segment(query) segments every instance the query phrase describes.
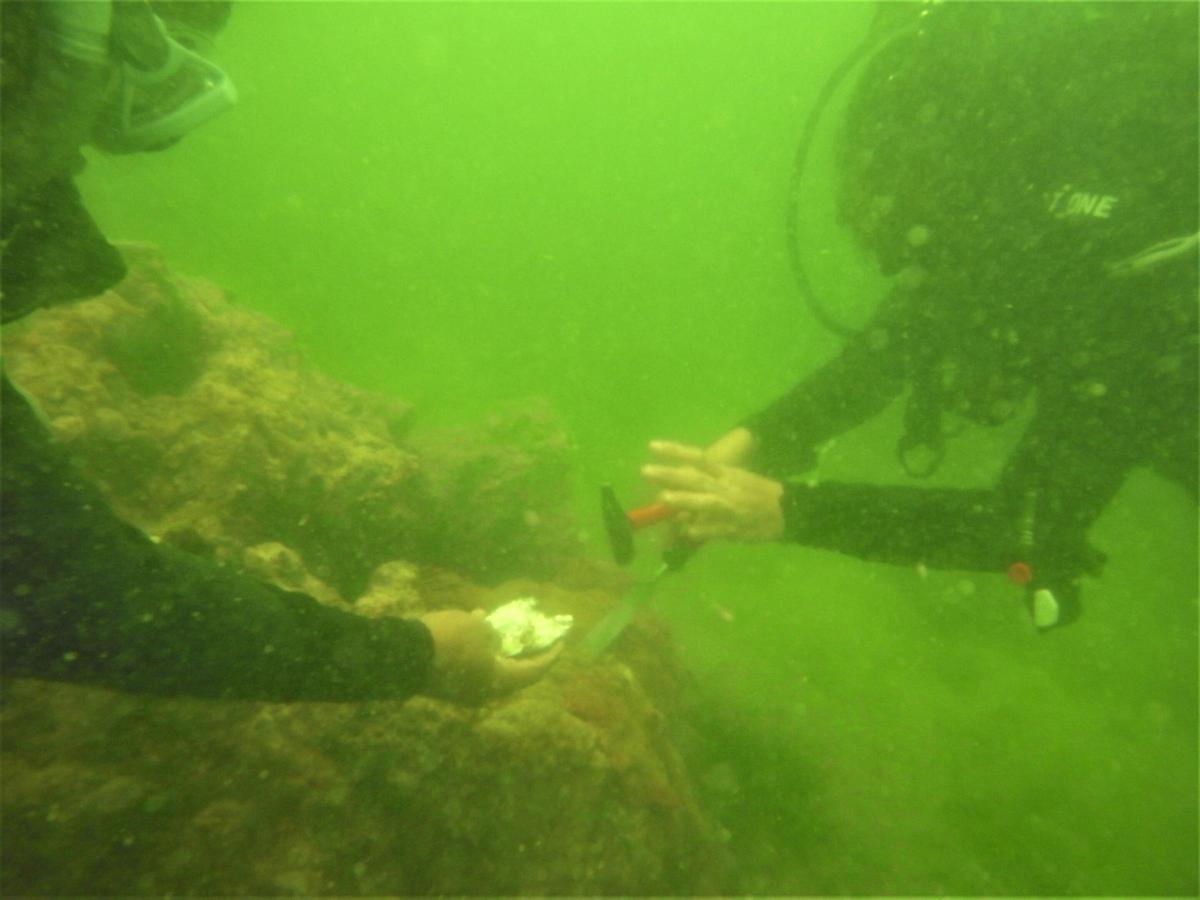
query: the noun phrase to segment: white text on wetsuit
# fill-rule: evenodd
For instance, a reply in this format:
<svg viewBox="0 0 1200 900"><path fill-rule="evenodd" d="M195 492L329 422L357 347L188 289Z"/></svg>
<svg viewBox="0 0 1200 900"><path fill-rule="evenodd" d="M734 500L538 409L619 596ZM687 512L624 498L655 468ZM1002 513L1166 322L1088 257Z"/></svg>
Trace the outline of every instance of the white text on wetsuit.
<svg viewBox="0 0 1200 900"><path fill-rule="evenodd" d="M1048 211L1056 218L1083 217L1087 216L1106 219L1110 217L1119 199L1115 196L1086 192L1072 192L1067 188L1048 194Z"/></svg>

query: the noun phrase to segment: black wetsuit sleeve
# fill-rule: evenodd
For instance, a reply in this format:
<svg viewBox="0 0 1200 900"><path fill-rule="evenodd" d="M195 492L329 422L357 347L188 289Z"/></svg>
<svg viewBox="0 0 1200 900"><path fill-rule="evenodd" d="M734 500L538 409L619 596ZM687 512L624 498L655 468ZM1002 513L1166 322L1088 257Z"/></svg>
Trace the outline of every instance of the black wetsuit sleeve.
<svg viewBox="0 0 1200 900"><path fill-rule="evenodd" d="M994 488L972 490L835 483L787 484L783 501L786 539L867 559L901 565L923 563L934 568L1003 572L1015 561L1028 564L1034 576L1028 588L1050 587L1063 605L1064 622L1077 614L1077 581L1081 575L1098 573L1104 557L1087 542L1087 532L1144 453L1136 438L1136 423L1126 430L1112 425L1120 418L1104 408L1127 402L1119 398L1082 411L1063 386L1040 406Z"/></svg>
<svg viewBox="0 0 1200 900"><path fill-rule="evenodd" d="M110 288L125 276L126 266L117 249L106 240L83 204L77 188L70 177L62 176L22 194L11 205L6 200L0 227L0 282L3 286L0 319L7 323L38 308L98 294Z"/></svg>
<svg viewBox="0 0 1200 900"><path fill-rule="evenodd" d="M816 448L831 437L841 434L873 417L887 407L904 389L906 376L900 323L903 312L893 300L871 327L848 342L838 356L815 371L770 406L741 422L755 438L756 448L751 465L755 470L777 478L783 478L809 470L816 465Z"/></svg>
<svg viewBox="0 0 1200 900"><path fill-rule="evenodd" d="M323 605L307 595L283 591L189 554L159 545L114 514L95 488L75 470L21 395L5 379L1 418L3 502L0 513L0 670L6 675L78 682L138 692L276 701L404 698L423 688L432 667L433 647L429 630L416 620L369 619Z"/></svg>
<svg viewBox="0 0 1200 900"><path fill-rule="evenodd" d="M1000 571L1009 562L1016 543L1015 523L1002 511L997 492L986 490L958 490L829 482L812 485L787 483L783 499L786 540L842 552L867 560L898 564L924 563L933 567Z"/></svg>

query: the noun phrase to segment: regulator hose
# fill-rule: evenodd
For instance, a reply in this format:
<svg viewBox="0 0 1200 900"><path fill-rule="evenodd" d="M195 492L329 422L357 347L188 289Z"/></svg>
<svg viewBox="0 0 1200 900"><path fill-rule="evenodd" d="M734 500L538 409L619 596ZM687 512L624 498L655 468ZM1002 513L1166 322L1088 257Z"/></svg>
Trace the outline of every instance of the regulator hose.
<svg viewBox="0 0 1200 900"><path fill-rule="evenodd" d="M908 22L899 27L888 30L873 29L834 70L824 83L806 119L794 157L785 225L788 255L794 279L804 302L813 317L830 332L847 340L857 335L861 331L839 321L823 303L807 272L800 246L801 199L809 156L826 109L837 91L849 75L860 63L897 38L916 31L917 23Z"/></svg>

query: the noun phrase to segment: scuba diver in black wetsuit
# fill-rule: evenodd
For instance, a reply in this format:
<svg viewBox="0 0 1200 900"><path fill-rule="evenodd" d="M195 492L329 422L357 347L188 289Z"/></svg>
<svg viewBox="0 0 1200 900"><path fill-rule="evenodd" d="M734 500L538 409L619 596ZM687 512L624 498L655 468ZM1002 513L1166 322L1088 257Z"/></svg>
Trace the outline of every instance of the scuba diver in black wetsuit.
<svg viewBox="0 0 1200 900"><path fill-rule="evenodd" d="M402 698L421 691L473 701L526 685L543 674L558 650L520 661L496 656L499 637L480 615L455 610L430 613L418 620L371 620L322 605L307 595L287 592L158 543L120 519L54 443L33 407L5 375L0 411L2 498L0 505L0 675L80 682L149 693L286 701ZM79 148L86 143L119 153L160 150L234 103L235 93L225 74L203 55L204 43L226 22L229 2L97 2L93 0L5 0L2 19L2 218L0 222L0 296L6 323L41 307L101 293L122 279L126 266L87 213L71 178L84 164Z"/></svg>
<svg viewBox="0 0 1200 900"><path fill-rule="evenodd" d="M1149 467L1197 494L1198 182L1197 4L1190 3L946 3L928 6L876 42L848 108L839 146L841 217L894 284L867 327L850 335L840 355L706 449L658 440L650 448L659 460L643 469L688 540L791 540L885 562L1002 572L1025 587L1028 607L1039 630L1065 624L1079 615L1079 578L1099 571L1104 559L1087 543L1088 530L1135 466ZM1036 405L1025 432L994 487L969 490L798 481L815 464L817 446L880 412L908 390L898 456L909 475L929 474L943 456L947 414L991 425L1007 420L1030 395ZM882 7L893 28L904 13L891 3Z"/></svg>

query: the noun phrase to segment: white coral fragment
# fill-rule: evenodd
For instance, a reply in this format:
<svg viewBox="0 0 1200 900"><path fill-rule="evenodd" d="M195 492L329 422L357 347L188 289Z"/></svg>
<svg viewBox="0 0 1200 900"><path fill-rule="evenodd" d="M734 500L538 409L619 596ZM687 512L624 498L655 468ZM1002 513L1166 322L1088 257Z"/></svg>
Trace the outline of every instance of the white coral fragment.
<svg viewBox="0 0 1200 900"><path fill-rule="evenodd" d="M536 610L536 598L527 597L516 599L499 607L487 616L487 620L501 636L501 654L507 657L513 657L546 649L565 634L573 626L573 617L569 615L548 616Z"/></svg>

